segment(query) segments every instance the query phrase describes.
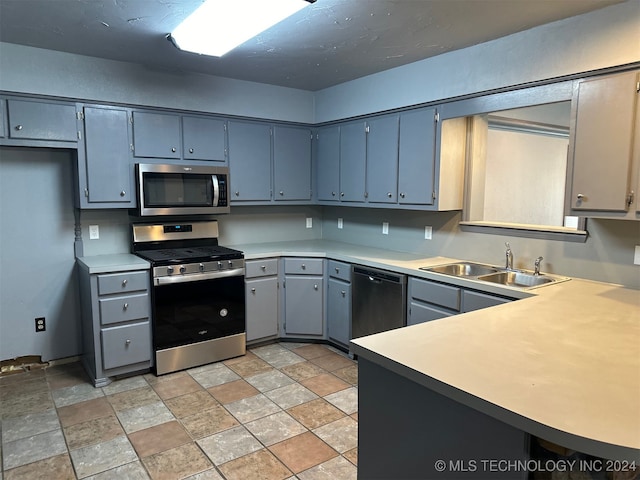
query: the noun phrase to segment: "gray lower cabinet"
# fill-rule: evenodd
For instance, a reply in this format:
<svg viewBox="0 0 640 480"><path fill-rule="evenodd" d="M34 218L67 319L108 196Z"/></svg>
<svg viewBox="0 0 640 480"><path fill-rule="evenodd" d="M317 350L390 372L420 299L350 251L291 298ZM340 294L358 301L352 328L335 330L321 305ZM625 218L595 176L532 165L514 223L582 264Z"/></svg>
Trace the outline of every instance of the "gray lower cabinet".
<svg viewBox="0 0 640 480"><path fill-rule="evenodd" d="M55 102L30 99L10 99L6 102L7 114L6 140L4 143L8 145L25 146L73 147L78 141L78 133L76 109L76 103Z"/></svg>
<svg viewBox="0 0 640 480"><path fill-rule="evenodd" d="M278 302L278 259L273 259L249 260L245 262L246 333L247 342L259 341L277 337L278 333L278 317L279 313Z"/></svg>
<svg viewBox="0 0 640 480"><path fill-rule="evenodd" d="M267 202L271 200L271 129L268 124L234 121L229 121L228 128L230 183L230 200L232 204L245 201L258 202Z"/></svg>
<svg viewBox="0 0 640 480"><path fill-rule="evenodd" d="M324 259L300 258L284 258L284 309L283 336L324 337Z"/></svg>
<svg viewBox="0 0 640 480"><path fill-rule="evenodd" d="M145 270L137 270L109 273L90 274L88 270L79 264L80 289L83 333L83 351L82 364L97 388L110 384L112 377L149 369L152 365L152 349L150 311L150 289L149 272Z"/></svg>
<svg viewBox="0 0 640 480"><path fill-rule="evenodd" d="M332 260L328 260L328 267L327 306L327 331L328 339L348 348L351 337L351 283L350 274L351 268L349 264Z"/></svg>
<svg viewBox="0 0 640 480"><path fill-rule="evenodd" d="M413 325L454 315L510 302L514 299L463 288L458 286L411 277L408 282L407 309L407 325Z"/></svg>
<svg viewBox="0 0 640 480"><path fill-rule="evenodd" d="M79 148L78 156L79 208L133 208L136 204L135 186L131 147L131 131L128 110L123 108L92 106L83 106L84 126L84 148Z"/></svg>

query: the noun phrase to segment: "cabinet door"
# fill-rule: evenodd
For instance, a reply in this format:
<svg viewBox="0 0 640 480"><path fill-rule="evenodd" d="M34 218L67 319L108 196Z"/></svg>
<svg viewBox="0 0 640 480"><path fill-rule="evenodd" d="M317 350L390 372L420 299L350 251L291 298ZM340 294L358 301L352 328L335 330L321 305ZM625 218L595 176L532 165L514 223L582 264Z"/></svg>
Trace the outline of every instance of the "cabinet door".
<svg viewBox="0 0 640 480"><path fill-rule="evenodd" d="M340 189L340 127L336 126L320 128L317 133L317 193L318 200L325 201L338 201Z"/></svg>
<svg viewBox="0 0 640 480"><path fill-rule="evenodd" d="M367 180L367 185L366 189L368 201L378 203L397 203L398 162L398 133L399 118L397 114L368 120L367 125L368 129L367 136L367 164L366 168Z"/></svg>
<svg viewBox="0 0 640 480"><path fill-rule="evenodd" d="M433 205L434 179L435 137L435 108L427 108L401 114L400 119L399 150L399 167L398 180L399 204Z"/></svg>
<svg viewBox="0 0 640 480"><path fill-rule="evenodd" d="M463 313L490 307L513 301L510 299L477 292L464 290L462 297L462 308L461 310Z"/></svg>
<svg viewBox="0 0 640 480"><path fill-rule="evenodd" d="M278 334L278 281L277 277L264 277L262 278L257 278L246 281L246 336L248 341L275 336Z"/></svg>
<svg viewBox="0 0 640 480"><path fill-rule="evenodd" d="M328 281L327 302L327 319L328 335L330 339L337 341L346 346L348 345L351 337L351 284L331 277Z"/></svg>
<svg viewBox="0 0 640 480"><path fill-rule="evenodd" d="M102 329L101 334L103 369L107 370L113 368L149 361L151 357L151 331L149 321L140 323L111 327Z"/></svg>
<svg viewBox="0 0 640 480"><path fill-rule="evenodd" d="M269 125L256 123L234 122L230 121L228 125L229 145L229 160L231 191L231 202L238 201L270 201L271 197L271 138Z"/></svg>
<svg viewBox="0 0 640 480"><path fill-rule="evenodd" d="M84 128L85 154L87 185L86 197L89 204L100 203L118 203L128 207L133 206L135 202L132 165L130 161L131 155L129 132L128 112L124 109L84 107Z"/></svg>
<svg viewBox="0 0 640 480"><path fill-rule="evenodd" d="M226 162L225 138L226 140L226 121L212 118L183 116L182 120L183 134L183 158L190 160L204 160L222 162Z"/></svg>
<svg viewBox="0 0 640 480"><path fill-rule="evenodd" d="M181 158L180 115L144 112L133 112L133 123L134 155L138 157L161 158L173 158L177 159Z"/></svg>
<svg viewBox="0 0 640 480"><path fill-rule="evenodd" d="M457 312L448 311L444 309L431 305L411 300L409 303L407 322L407 326L447 317L453 315L457 314Z"/></svg>
<svg viewBox="0 0 640 480"><path fill-rule="evenodd" d="M340 200L346 202L363 202L365 198L366 154L366 139L365 126L364 122L355 122L342 125L340 137Z"/></svg>
<svg viewBox="0 0 640 480"><path fill-rule="evenodd" d="M313 276L285 276L285 333L289 334L314 335L319 336L323 335L323 277Z"/></svg>
<svg viewBox="0 0 640 480"><path fill-rule="evenodd" d="M311 200L311 133L309 129L291 127L275 126L273 135L274 147L274 180L275 200Z"/></svg>
<svg viewBox="0 0 640 480"><path fill-rule="evenodd" d="M8 100L9 137L15 139L26 139L45 140L77 142L78 138L75 104L65 104L16 100Z"/></svg>
<svg viewBox="0 0 640 480"><path fill-rule="evenodd" d="M573 170L570 205L572 210L626 211L629 206L627 202L630 191L630 164L632 156L634 115L637 98L637 72L628 72L612 76L584 81L579 84L577 95L577 107L573 135Z"/></svg>

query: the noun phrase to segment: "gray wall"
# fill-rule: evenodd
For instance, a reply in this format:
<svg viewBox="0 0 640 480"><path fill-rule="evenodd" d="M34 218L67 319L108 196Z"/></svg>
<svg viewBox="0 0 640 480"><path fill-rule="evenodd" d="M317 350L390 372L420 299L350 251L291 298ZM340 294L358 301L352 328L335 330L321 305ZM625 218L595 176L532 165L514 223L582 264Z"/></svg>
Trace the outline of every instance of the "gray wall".
<svg viewBox="0 0 640 480"><path fill-rule="evenodd" d="M468 232L461 231L459 227L461 212L420 212L347 207L326 207L323 213L322 238L327 239L415 253L426 257L443 256L500 265L506 260L504 242L509 241L514 253L514 264L519 268L532 269L535 258L543 256L542 270L551 273L625 285L636 289L640 289L640 267L633 264L635 245L640 243L640 222L632 221L589 219L587 225L589 236L586 243L574 243ZM424 226L433 226L433 240L424 240ZM389 235L382 235L382 222L389 222ZM337 229L337 218L343 218L343 229Z"/></svg>
<svg viewBox="0 0 640 480"><path fill-rule="evenodd" d="M80 352L80 320L73 245L74 229L72 174L72 157L70 152L44 149L19 149L0 146L0 360L26 355L41 355L44 361L76 355ZM35 317L46 317L46 332L35 333Z"/></svg>

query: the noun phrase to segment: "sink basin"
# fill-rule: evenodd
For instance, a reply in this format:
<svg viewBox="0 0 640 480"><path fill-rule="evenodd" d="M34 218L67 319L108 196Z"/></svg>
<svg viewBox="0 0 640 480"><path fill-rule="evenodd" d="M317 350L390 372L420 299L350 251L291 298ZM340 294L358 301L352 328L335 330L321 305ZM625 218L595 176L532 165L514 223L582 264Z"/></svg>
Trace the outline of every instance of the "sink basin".
<svg viewBox="0 0 640 480"><path fill-rule="evenodd" d="M507 286L526 288L547 284L555 281L555 279L541 275L535 275L523 272L506 271L479 276L478 280L490 282Z"/></svg>
<svg viewBox="0 0 640 480"><path fill-rule="evenodd" d="M422 270L449 275L460 277L478 277L478 276L491 274L500 272L498 270L489 266L467 262L459 262L461 263L456 263L432 267L425 267L419 268Z"/></svg>

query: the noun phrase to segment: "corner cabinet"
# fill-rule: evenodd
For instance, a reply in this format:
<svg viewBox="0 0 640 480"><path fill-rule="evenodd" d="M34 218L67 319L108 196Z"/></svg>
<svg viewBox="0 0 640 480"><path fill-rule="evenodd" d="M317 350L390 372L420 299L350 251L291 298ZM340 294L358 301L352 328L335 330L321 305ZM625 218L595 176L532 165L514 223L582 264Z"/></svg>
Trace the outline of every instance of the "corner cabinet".
<svg viewBox="0 0 640 480"><path fill-rule="evenodd" d="M150 276L148 270L137 270L97 273L93 273L79 264L80 291L83 333L83 351L82 362L95 387L107 386L113 377L150 369L152 365L152 348L150 310Z"/></svg>
<svg viewBox="0 0 640 480"><path fill-rule="evenodd" d="M82 111L84 134L84 145L78 148L78 176L79 188L78 203L80 208L132 208L136 206L134 166L132 161L130 111L124 108L119 108L85 105Z"/></svg>
<svg viewBox="0 0 640 480"><path fill-rule="evenodd" d="M279 313L278 300L279 283L278 274L278 258L273 258L266 259L245 261L245 287L246 309L246 338L248 343L275 338L278 334L278 317Z"/></svg>
<svg viewBox="0 0 640 480"><path fill-rule="evenodd" d="M570 147L570 184L567 189L568 195L566 203L568 215L634 219L640 218L637 214L640 209L640 203L637 198L640 185L640 104L638 100L640 87L640 74L637 70L578 82L574 90L572 128Z"/></svg>
<svg viewBox="0 0 640 480"><path fill-rule="evenodd" d="M284 269L284 284L283 292L284 315L282 332L283 336L291 336L301 338L324 338L324 260L317 258L291 258L283 259Z"/></svg>

